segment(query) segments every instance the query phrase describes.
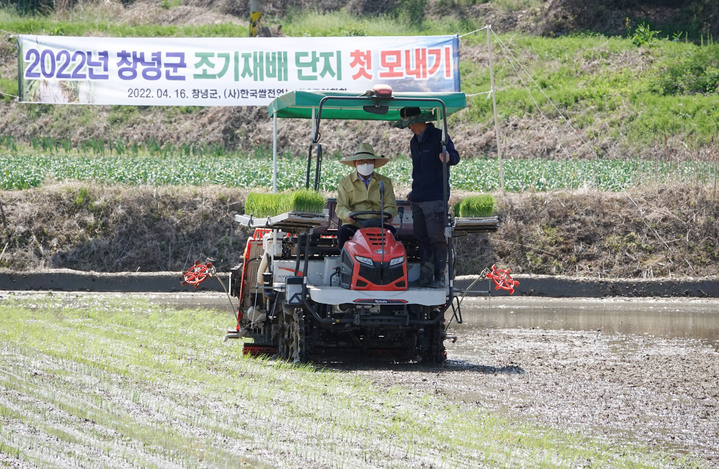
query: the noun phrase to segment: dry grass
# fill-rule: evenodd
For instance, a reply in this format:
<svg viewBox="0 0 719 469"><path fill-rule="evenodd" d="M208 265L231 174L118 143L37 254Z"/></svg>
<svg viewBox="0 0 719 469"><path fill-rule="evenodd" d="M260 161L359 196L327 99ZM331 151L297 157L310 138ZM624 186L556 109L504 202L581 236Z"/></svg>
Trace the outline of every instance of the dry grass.
<svg viewBox="0 0 719 469"><path fill-rule="evenodd" d="M476 274L494 263L518 273L564 275L606 278L702 277L716 274L716 266L719 261L719 195L714 187L646 187L636 191L621 193L590 191L511 194L495 194L500 222L499 231L489 235L471 235L457 239L458 275ZM0 253L0 267L22 270L61 268L107 272L140 271L178 271L209 257L221 271L230 269L240 258L248 233L236 226L234 213L242 213L247 190L212 187L205 188L92 186L77 184L63 184L29 190L0 192ZM453 199L467 194L453 194Z"/></svg>
<svg viewBox="0 0 719 469"><path fill-rule="evenodd" d="M91 186L79 184L62 184L29 191L8 191L0 193L0 203L3 207L1 246L8 246L0 262L0 266L13 269L30 270L57 267L105 272L126 271L180 271L198 259L214 258L217 266L227 270L239 260L247 235L234 222L234 213L241 213L246 191L241 189L207 188L170 188L106 186Z"/></svg>
<svg viewBox="0 0 719 469"><path fill-rule="evenodd" d="M459 274L477 273L480 266L461 259L481 259L484 267L495 263L512 269L516 273L581 276L608 278L698 277L715 275L719 254L719 202L713 187L654 187L625 193L609 193L593 191L510 194L497 197L501 221L498 232L489 236L489 243L480 235L458 240Z"/></svg>

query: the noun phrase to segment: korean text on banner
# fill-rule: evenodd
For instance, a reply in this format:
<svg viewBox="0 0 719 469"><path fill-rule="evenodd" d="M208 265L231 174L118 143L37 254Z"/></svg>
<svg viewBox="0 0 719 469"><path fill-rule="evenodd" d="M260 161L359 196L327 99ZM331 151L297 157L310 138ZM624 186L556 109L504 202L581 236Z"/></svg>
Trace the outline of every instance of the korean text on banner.
<svg viewBox="0 0 719 469"><path fill-rule="evenodd" d="M376 84L388 84L396 91L460 91L458 36L275 38L96 38L20 35L18 39L19 90L21 102L114 105L212 106L265 106L276 97L291 90L317 90L366 91Z"/></svg>

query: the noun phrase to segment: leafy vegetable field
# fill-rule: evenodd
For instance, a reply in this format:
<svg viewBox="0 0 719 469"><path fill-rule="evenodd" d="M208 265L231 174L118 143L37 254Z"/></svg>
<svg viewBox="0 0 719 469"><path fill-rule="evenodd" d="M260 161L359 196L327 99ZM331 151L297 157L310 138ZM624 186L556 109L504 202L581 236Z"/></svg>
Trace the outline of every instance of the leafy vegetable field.
<svg viewBox="0 0 719 469"><path fill-rule="evenodd" d="M209 185L248 188L272 188L273 162L270 156L213 155L192 157L182 155L121 157L84 155L0 154L0 189L25 189L40 186L47 182L82 181L107 184L200 186ZM666 162L639 159L629 160L583 160L509 159L503 161L505 188L511 192L579 189L585 187L608 191L621 191L647 183L705 183L715 181L719 172L716 163L703 161ZM500 189L500 165L496 158L471 158L463 160L452 172L452 188L466 191L489 192ZM279 190L304 188L307 160L285 156L277 159L277 186ZM406 157L397 157L379 171L394 180L396 186L408 188L411 184L411 160ZM347 167L339 163L339 157L324 158L321 191L335 191L340 178L348 172Z"/></svg>

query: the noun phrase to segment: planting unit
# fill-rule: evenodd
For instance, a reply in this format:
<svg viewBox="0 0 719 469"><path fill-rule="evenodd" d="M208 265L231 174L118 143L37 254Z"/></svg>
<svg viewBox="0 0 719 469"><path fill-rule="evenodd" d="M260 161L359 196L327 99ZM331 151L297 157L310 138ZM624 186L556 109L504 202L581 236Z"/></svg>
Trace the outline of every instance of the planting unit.
<svg viewBox="0 0 719 469"><path fill-rule="evenodd" d="M236 222L255 230L247 243L241 264L231 271L230 293L239 299L237 323L226 337L235 339L244 338L244 352L254 354L269 354L296 361L304 361L319 353L331 359L344 353L381 354L403 359L442 362L445 358L445 316L451 313L461 323L460 302L453 284L454 272L453 237L471 233L496 231L498 220L495 216L457 218L447 212L445 233L449 247L445 284L442 288L416 287L411 284L420 274L417 240L412 235L412 214L408 200L397 199L399 215L384 222L394 227L396 235L385 227L362 228L340 251L336 235L341 222L335 214L336 199L330 198L316 213L291 211L268 217L258 217L250 213L236 216ZM433 115L443 129L446 143L446 116L467 106L464 93L392 93L390 89L380 88L365 93L294 91L277 98L269 107L270 114L282 118L312 118L312 136L307 159L306 188L317 190L321 179L322 148L319 141L321 119L398 120L401 107L413 106Z"/></svg>

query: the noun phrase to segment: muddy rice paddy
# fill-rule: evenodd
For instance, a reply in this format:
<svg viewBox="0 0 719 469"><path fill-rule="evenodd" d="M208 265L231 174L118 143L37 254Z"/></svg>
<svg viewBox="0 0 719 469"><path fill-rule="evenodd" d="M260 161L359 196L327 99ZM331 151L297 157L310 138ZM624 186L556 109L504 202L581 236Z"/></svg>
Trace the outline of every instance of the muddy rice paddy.
<svg viewBox="0 0 719 469"><path fill-rule="evenodd" d="M411 374L381 373L377 379L397 379L455 397L460 402L498 411L519 419L527 418L548 426L602 436L612 440L638 441L662 450L701 457L711 466L719 467L719 310L718 300L573 300L511 298L488 305L487 300L472 299L465 306L465 323L452 328L458 340L449 346L449 362L444 369L419 379Z"/></svg>
<svg viewBox="0 0 719 469"><path fill-rule="evenodd" d="M448 360L441 366L363 361L325 363L326 367L369 379L383 386L402 386L409 393L428 393L440 395L460 408L487 410L512 420L599 438L614 446L637 442L672 456L679 467L684 457L707 467L719 467L719 299L560 299L514 297L490 298L473 297L464 299L462 304L463 324L450 324L449 332L456 340L447 340ZM195 307L229 309L227 297L222 293L175 293L171 294L142 294L153 302L174 308ZM121 293L66 293L66 301L87 301L89 296L127 296ZM22 296L40 294L36 292L18 293ZM239 347L240 343L229 343L228 347Z"/></svg>
<svg viewBox="0 0 719 469"><path fill-rule="evenodd" d="M614 442L641 442L654 449L704 460L710 468L719 466L719 299L559 299L516 297L489 298L467 297L462 302L462 324L451 323L448 331L457 341L447 341L448 361L444 366L432 367L417 365L357 362L329 365L389 386L402 385L414 391L443 394L461 406L479 407L520 421L527 420L549 427L602 437ZM209 307L226 307L226 298L212 294L199 297ZM188 296L175 295L155 300L181 304L188 301Z"/></svg>

